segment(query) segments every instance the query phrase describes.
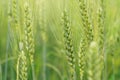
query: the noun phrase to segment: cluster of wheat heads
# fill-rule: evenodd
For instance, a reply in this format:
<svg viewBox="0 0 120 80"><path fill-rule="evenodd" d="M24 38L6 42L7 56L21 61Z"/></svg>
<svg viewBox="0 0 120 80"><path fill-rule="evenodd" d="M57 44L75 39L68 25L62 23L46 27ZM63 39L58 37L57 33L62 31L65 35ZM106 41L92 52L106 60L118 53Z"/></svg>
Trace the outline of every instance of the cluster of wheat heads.
<svg viewBox="0 0 120 80"><path fill-rule="evenodd" d="M87 5L85 2L85 0L79 0L79 5L82 23L83 31L84 31L82 35L79 47L78 56L79 57L78 61L80 76L80 80L86 80L84 79L91 80L101 80L102 74L103 64L102 66L103 62L102 55L103 57L104 40L104 36L103 32L104 28L104 18L103 5L103 1L101 0L100 4L98 8L97 20L96 21L98 29L98 40L94 39L94 25L91 21L91 19L89 16L89 12L87 6ZM20 30L19 20L18 18L19 14L17 13L19 9L17 8L18 4L17 5L17 0L12 0L12 17L14 25L16 28L16 35L18 40L16 44L19 48L17 48L19 54L17 62L17 80L24 79L22 80L26 80L28 79L27 74L28 66L28 62L30 59L30 63L33 65L34 45L34 40L32 24L32 20L30 8L28 3L25 3L25 5L23 9L24 13L24 34L20 33L19 28ZM76 80L75 77L75 72L76 74L75 67L75 54L74 52L72 39L71 24L69 18L68 13L65 9L63 12L62 18L64 34L64 41L67 58L70 72L70 79L72 80ZM21 35L24 35L25 38L21 38ZM43 40L45 35L43 32ZM27 58L29 55L29 59ZM46 23L42 24L45 25L45 24ZM20 40L19 38L20 36Z"/></svg>
<svg viewBox="0 0 120 80"><path fill-rule="evenodd" d="M91 21L94 21L94 19L92 20L92 18L90 16L91 13L90 12L86 2L88 1L86 0L79 0L79 4L81 19L82 26L83 32L80 43L79 47L78 56L78 63L80 75L80 80L101 80L103 75L102 75L104 63L103 57L104 41L104 12L103 8L104 8L103 4L103 0L98 1L99 3L98 8L97 6L97 11L95 10L97 18L96 19L98 20L95 20L96 23L96 25ZM71 80L75 80L74 75L76 73L75 68L75 58L77 58L73 55L75 55L73 48L71 32L70 20L69 19L66 11L63 12L63 18L62 16L64 31L64 36L65 48L69 66L71 71L70 72L71 76ZM97 38L99 39L95 39L96 35L94 29L96 29L98 33ZM94 28L97 27L99 28ZM92 16L94 16L93 14Z"/></svg>
<svg viewBox="0 0 120 80"><path fill-rule="evenodd" d="M16 64L17 68L17 80L28 80L27 73L28 75L28 71L29 61L30 59L30 63L33 70L34 69L33 64L34 46L34 41L32 23L32 15L30 11L29 2L25 1L24 4L24 8L22 7L23 14L19 14L20 10L19 8L20 4L18 4L18 0L10 0L9 3L10 3L9 7L11 7L8 14L9 19L9 23L10 23L13 30L12 32L14 33L11 35L14 35L14 44L12 44L16 47L14 47L15 49L14 53L17 53L18 54L17 65ZM19 16L23 16L24 23L20 22ZM24 30L24 33L21 32L21 30ZM20 24L21 23L23 24Z"/></svg>
<svg viewBox="0 0 120 80"><path fill-rule="evenodd" d="M89 13L88 8L86 2L88 0L79 0L79 4L81 16L83 27L83 31L85 32L81 35L83 35L81 39L79 52L78 53L79 57L78 62L79 60L80 77L80 80L85 80L83 79L92 80L102 80L102 76L103 64L103 54L104 42L103 40L104 36L103 32L104 28L104 21L103 17L104 19L103 5L103 1L101 0L100 3L101 4L98 8L98 14L95 15L99 15L97 17L96 23L98 24L97 27L98 25L98 30L97 30L99 35L96 37L98 37L97 41L96 38L94 41L95 32L94 34L94 29L95 25L91 22L91 17L89 17ZM85 77L87 74L87 78ZM92 16L94 16L93 14Z"/></svg>

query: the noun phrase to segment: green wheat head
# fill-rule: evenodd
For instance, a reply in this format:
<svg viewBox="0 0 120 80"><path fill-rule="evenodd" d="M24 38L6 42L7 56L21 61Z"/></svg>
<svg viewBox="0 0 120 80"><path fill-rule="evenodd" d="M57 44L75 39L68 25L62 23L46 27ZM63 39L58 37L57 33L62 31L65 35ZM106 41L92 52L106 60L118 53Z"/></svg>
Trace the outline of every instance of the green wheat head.
<svg viewBox="0 0 120 80"><path fill-rule="evenodd" d="M25 11L24 9L25 17L25 47L30 58L31 63L33 63L34 47L34 40L33 33L32 22L30 9L28 4L25 4Z"/></svg>
<svg viewBox="0 0 120 80"><path fill-rule="evenodd" d="M104 41L104 12L102 0L101 1L98 11L98 27L99 31L98 29L99 35L98 41L99 45L99 49L100 53L101 54L103 55Z"/></svg>
<svg viewBox="0 0 120 80"><path fill-rule="evenodd" d="M71 80L74 80L75 76L75 61L73 47L72 40L71 31L70 22L66 11L64 11L62 17L63 24L64 30L64 34L65 48L67 57L69 66L70 68Z"/></svg>
<svg viewBox="0 0 120 80"><path fill-rule="evenodd" d="M17 0L13 0L11 1L13 2L9 1L10 5L9 7L11 7L9 15L9 20L11 18L11 25L13 30L14 40L16 46L14 47L18 48L18 44L17 46L20 35L19 37L20 34L19 33L19 29L18 25L19 27L18 20L18 11L17 6L18 8ZM11 16L12 17L10 17L10 16Z"/></svg>
<svg viewBox="0 0 120 80"><path fill-rule="evenodd" d="M45 2L46 1L42 0L40 2L40 19L39 17L40 21L40 25L41 33L40 33L44 43L48 42L47 41L47 37L46 32L47 29L46 28L46 21L45 17L46 19L45 13L46 15L46 9Z"/></svg>
<svg viewBox="0 0 120 80"><path fill-rule="evenodd" d="M85 56L89 54L87 54L88 48L90 44L93 39L93 29L91 21L90 23L89 14L87 8L87 6L85 2L85 0L79 0L79 4L81 17L82 21L83 29L83 34L81 34L85 36L82 36L81 43L80 41L80 46L78 54L79 59L78 60L79 64L78 62L80 73L80 80L83 80L84 78L84 73L86 72L85 68L86 70L86 63L84 62L87 62L85 58L87 58Z"/></svg>
<svg viewBox="0 0 120 80"><path fill-rule="evenodd" d="M105 12L104 12L103 0L100 0L101 2L100 2L100 5L98 9L98 33L99 35L98 35L99 53L101 56L103 58L101 59L101 63L100 64L102 65L101 67L102 67L102 71L104 68L105 65L104 65L104 18L105 18ZM103 72L104 72L104 71ZM103 76L103 75L102 76Z"/></svg>
<svg viewBox="0 0 120 80"><path fill-rule="evenodd" d="M19 23L19 17L17 16L19 16L18 12L19 12L17 0L12 0L12 16L13 26L15 30L15 34L14 34L17 40L20 40L21 38L21 34L20 30L21 30Z"/></svg>
<svg viewBox="0 0 120 80"><path fill-rule="evenodd" d="M83 80L85 71L85 66L86 62L85 57L86 47L85 49L86 44L85 46L85 41L82 37L82 41L81 39L79 49L78 55L79 59L78 58L78 62L80 73L80 80Z"/></svg>
<svg viewBox="0 0 120 80"><path fill-rule="evenodd" d="M24 51L21 51L18 57L17 64L17 80L28 80L27 77L27 59L25 54Z"/></svg>
<svg viewBox="0 0 120 80"><path fill-rule="evenodd" d="M8 4L8 20L10 24L12 20L12 10L11 6L12 8L11 1L9 1Z"/></svg>
<svg viewBox="0 0 120 80"><path fill-rule="evenodd" d="M88 69L87 70L88 76L88 80L101 80L102 68L101 69L102 64L101 66L102 60L102 58L98 52L98 48L99 49L97 44L94 40L93 42L91 42L88 52L87 59L87 63Z"/></svg>
<svg viewBox="0 0 120 80"><path fill-rule="evenodd" d="M12 11L13 15L12 13L14 23L17 24L18 24L18 14L17 5L17 1L16 0L12 0Z"/></svg>
<svg viewBox="0 0 120 80"><path fill-rule="evenodd" d="M90 22L88 13L87 6L85 3L85 0L79 0L79 4L81 16L83 26L84 32L84 34L86 38L85 41L86 39L86 46L89 46L90 43L93 39L93 31L91 22Z"/></svg>

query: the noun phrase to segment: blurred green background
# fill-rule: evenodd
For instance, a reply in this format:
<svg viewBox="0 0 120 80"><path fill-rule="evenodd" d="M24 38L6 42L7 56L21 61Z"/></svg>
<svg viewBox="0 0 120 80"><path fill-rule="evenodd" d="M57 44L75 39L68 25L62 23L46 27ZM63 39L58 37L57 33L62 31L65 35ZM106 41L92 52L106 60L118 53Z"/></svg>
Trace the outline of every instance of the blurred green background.
<svg viewBox="0 0 120 80"><path fill-rule="evenodd" d="M35 72L36 80L44 80L46 77L46 80L68 80L67 74L68 75L66 59L65 58L65 54L63 41L63 37L62 33L63 33L61 25L61 15L64 8L64 2L67 6L67 9L69 13L72 24L73 39L76 56L77 58L77 53L81 36L82 31L81 24L81 20L80 13L77 0L65 0L67 1L61 0L29 0L32 16L33 14L33 26L34 30L35 46L34 62L35 68ZM106 13L105 20L105 52L106 62L105 66L106 66L105 72L106 78L108 80L120 80L120 0L105 0L105 15ZM8 19L8 8L11 6L8 6L9 0L0 0L0 80L16 80L16 62L18 53L14 53L13 48L14 48L13 39L14 38L12 32L14 32L15 31L11 28L13 27L7 27L9 26ZM23 0L17 0L18 4L19 4L18 9L21 9L18 11L21 24L20 27L24 27L22 21L23 14L21 14L24 2L26 2ZM88 5L91 6L96 10L95 7L99 0L91 0L91 3L94 2L94 5ZM29 72L28 76L30 76L28 80L32 80L31 76L31 72ZM79 72L77 69L77 77L79 76Z"/></svg>

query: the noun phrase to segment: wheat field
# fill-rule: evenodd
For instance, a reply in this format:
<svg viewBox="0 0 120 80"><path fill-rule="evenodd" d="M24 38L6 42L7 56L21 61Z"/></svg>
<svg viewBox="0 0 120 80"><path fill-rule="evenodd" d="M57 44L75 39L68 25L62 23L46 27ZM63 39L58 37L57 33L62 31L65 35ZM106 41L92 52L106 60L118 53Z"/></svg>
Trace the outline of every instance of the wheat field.
<svg viewBox="0 0 120 80"><path fill-rule="evenodd" d="M120 80L120 0L0 0L0 80Z"/></svg>

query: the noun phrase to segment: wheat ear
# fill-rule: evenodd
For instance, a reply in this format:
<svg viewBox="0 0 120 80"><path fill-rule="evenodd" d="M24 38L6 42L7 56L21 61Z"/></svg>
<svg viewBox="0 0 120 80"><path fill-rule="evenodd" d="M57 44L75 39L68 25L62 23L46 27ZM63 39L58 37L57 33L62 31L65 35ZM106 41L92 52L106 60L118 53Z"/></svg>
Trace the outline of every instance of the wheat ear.
<svg viewBox="0 0 120 80"><path fill-rule="evenodd" d="M12 13L13 25L15 29L15 35L17 36L15 36L18 40L22 38L21 37L20 34L21 36L21 31L19 30L21 30L19 26L18 11L18 5L17 0L12 0ZM20 38L19 39L19 37L20 37Z"/></svg>
<svg viewBox="0 0 120 80"><path fill-rule="evenodd" d="M92 42L91 42L88 52L89 54L87 56L88 61L87 59L88 68L87 73L88 71L88 80L101 80L101 75L102 71L101 68L102 70L101 65L101 59L102 59L99 53L98 52L98 46L96 42L94 41Z"/></svg>
<svg viewBox="0 0 120 80"><path fill-rule="evenodd" d="M84 31L82 35L86 35L84 36L83 37L80 43L80 46L78 54L79 57L78 62L80 63L78 63L80 70L80 80L83 80L84 78L84 72L86 72L85 67L86 67L85 63L86 65L86 61L85 56L87 55L86 52L87 51L90 44L93 39L93 28L91 23L89 19L89 13L88 15L87 5L85 4L85 0L79 0L79 4L81 17L82 20L83 30Z"/></svg>
<svg viewBox="0 0 120 80"><path fill-rule="evenodd" d="M82 21L84 32L84 34L86 38L85 41L86 39L86 46L89 46L90 42L93 40L93 34L92 30L93 32L91 21L90 23L88 12L87 7L85 3L85 0L79 0L79 4L80 10Z"/></svg>
<svg viewBox="0 0 120 80"><path fill-rule="evenodd" d="M17 16L18 18L17 6L17 1L16 0L12 0L12 6L13 4L12 8L12 12L13 20L15 24L18 24L18 20Z"/></svg>
<svg viewBox="0 0 120 80"><path fill-rule="evenodd" d="M70 22L68 18L67 12L65 11L64 10L62 17L63 24L64 30L64 34L65 48L67 57L69 66L70 66L70 68L71 80L74 80L75 76L75 61L73 47L72 40L71 31Z"/></svg>
<svg viewBox="0 0 120 80"><path fill-rule="evenodd" d="M99 35L98 41L99 45L99 49L100 53L101 54L103 55L104 41L104 13L103 4L101 0L101 5L99 6L98 13L98 27L99 31L98 29Z"/></svg>
<svg viewBox="0 0 120 80"><path fill-rule="evenodd" d="M25 15L25 45L27 52L29 54L31 65L33 62L34 48L34 40L33 33L32 22L30 9L27 3L25 5L25 11L24 9Z"/></svg>
<svg viewBox="0 0 120 80"><path fill-rule="evenodd" d="M31 65L32 71L33 80L35 80L34 66L34 57L33 59L34 55L34 50L35 52L34 47L34 41L33 30L32 21L32 17L30 9L28 4L26 2L25 7L25 11L24 9L25 16L24 20L25 18L25 46L27 53L28 53Z"/></svg>
<svg viewBox="0 0 120 80"><path fill-rule="evenodd" d="M27 59L25 54L24 51L21 51L21 52L18 57L17 64L17 80L27 80Z"/></svg>
<svg viewBox="0 0 120 80"><path fill-rule="evenodd" d="M100 0L100 5L98 9L98 35L99 33L98 37L99 51L100 56L102 57L102 61L101 62L102 66L100 67L102 67L102 71L105 67L105 63L104 56L105 58L104 49L104 22L105 18L104 20L105 16L104 7L103 0ZM105 77L106 79L106 73L103 71L104 74L101 76L105 76L104 79Z"/></svg>
<svg viewBox="0 0 120 80"><path fill-rule="evenodd" d="M85 54L86 50L85 45L86 47L85 42L85 41L82 37L82 41L81 39L80 44L78 55L78 58L79 56L78 62L80 73L80 80L83 80L84 76L85 68L85 62L86 64L85 60L86 62L85 58Z"/></svg>

